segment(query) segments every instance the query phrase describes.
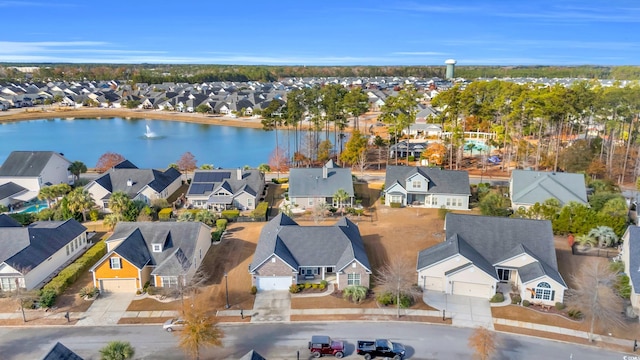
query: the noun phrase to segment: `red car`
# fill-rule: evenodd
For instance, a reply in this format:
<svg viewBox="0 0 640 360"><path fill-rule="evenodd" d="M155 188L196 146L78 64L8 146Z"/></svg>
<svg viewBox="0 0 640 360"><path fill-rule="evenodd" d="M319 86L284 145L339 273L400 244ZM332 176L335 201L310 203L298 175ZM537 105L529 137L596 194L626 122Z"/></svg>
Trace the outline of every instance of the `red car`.
<svg viewBox="0 0 640 360"><path fill-rule="evenodd" d="M337 358L342 358L344 355L344 341L339 341L333 340L328 336L312 336L312 338L308 345L309 349L313 358L318 358L324 355L331 355Z"/></svg>

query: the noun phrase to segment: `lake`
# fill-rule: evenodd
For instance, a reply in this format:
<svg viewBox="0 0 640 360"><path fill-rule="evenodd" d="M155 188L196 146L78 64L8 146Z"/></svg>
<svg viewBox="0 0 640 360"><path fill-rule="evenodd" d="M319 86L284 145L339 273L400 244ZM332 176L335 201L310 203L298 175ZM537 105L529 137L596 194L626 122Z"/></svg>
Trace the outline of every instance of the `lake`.
<svg viewBox="0 0 640 360"><path fill-rule="evenodd" d="M233 168L245 166L257 167L260 163L266 163L275 146L275 132L258 129L157 120L112 118L102 119L55 119L28 120L0 124L0 164L4 162L12 151L22 150L53 151L61 153L70 161L81 161L90 168L94 167L101 155L107 152L119 153L139 167L165 169L170 164L178 161L182 154L188 151L194 155L198 165L211 164L216 167ZM279 140L285 139L285 132L279 131Z"/></svg>

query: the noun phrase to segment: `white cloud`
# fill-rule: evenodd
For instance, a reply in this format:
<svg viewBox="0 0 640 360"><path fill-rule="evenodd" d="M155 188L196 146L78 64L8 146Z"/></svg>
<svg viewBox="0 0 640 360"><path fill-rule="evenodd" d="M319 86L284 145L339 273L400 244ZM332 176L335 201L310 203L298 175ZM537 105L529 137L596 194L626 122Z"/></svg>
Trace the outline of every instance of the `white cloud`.
<svg viewBox="0 0 640 360"><path fill-rule="evenodd" d="M88 41L74 41L62 42L58 41L40 42L20 42L0 41L0 54L32 53L42 52L46 52L56 48L65 47L75 47L98 46L106 45L106 42Z"/></svg>

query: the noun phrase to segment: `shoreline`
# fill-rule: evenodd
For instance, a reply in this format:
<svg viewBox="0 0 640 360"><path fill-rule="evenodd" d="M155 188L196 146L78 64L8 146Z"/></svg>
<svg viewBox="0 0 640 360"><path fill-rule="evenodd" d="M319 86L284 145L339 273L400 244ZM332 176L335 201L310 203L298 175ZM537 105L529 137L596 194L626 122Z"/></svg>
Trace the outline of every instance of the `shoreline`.
<svg viewBox="0 0 640 360"><path fill-rule="evenodd" d="M57 118L70 118L68 117L94 119L115 117L176 121L203 124L262 129L262 124L259 118L232 118L219 115L174 112L132 109L83 108L79 109L69 108L47 107L41 107L37 108L13 109L0 113L0 123L6 123L30 120Z"/></svg>

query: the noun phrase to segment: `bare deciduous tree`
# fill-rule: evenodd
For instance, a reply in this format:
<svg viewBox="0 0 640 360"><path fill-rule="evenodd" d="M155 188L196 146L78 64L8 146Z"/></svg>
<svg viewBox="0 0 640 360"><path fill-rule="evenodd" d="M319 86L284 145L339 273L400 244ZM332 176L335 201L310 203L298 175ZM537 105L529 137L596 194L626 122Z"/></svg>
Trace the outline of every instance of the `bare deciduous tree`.
<svg viewBox="0 0 640 360"><path fill-rule="evenodd" d="M624 327L625 324L621 314L623 307L623 299L614 292L613 287L615 283L617 275L609 269L607 263L593 259L589 259L572 278L576 288L569 290L568 295L570 306L579 309L590 322L589 341L593 341L594 328L596 323L606 328L613 327Z"/></svg>
<svg viewBox="0 0 640 360"><path fill-rule="evenodd" d="M475 356L481 360L488 360L496 353L498 345L495 333L483 327L479 327L474 330L469 339L468 345L475 351Z"/></svg>
<svg viewBox="0 0 640 360"><path fill-rule="evenodd" d="M381 294L390 293L395 297L397 309L397 317L400 317L400 310L401 298L407 296L414 300L421 297L421 291L415 284L416 280L415 275L415 269L402 257L397 255L384 265L380 271L374 278L376 285L376 292Z"/></svg>
<svg viewBox="0 0 640 360"><path fill-rule="evenodd" d="M215 318L210 312L210 308L202 295L192 297L183 310L185 325L183 331L175 332L179 334L179 347L185 351L192 359L199 359L200 349L206 346L222 346L223 331L218 326Z"/></svg>

